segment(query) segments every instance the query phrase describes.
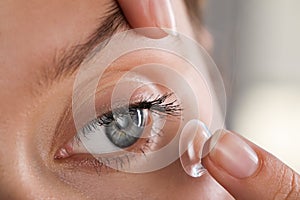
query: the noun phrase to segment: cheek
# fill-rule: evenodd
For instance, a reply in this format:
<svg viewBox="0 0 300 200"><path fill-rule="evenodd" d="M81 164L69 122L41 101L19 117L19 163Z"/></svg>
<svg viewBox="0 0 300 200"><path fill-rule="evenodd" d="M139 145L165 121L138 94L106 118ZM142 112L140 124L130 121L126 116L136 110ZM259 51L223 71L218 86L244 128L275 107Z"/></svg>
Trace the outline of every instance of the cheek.
<svg viewBox="0 0 300 200"><path fill-rule="evenodd" d="M18 112L15 112L15 118L9 121L9 127L2 136L5 138L5 142L1 146L1 155L5 152L5 156L1 156L1 179L0 182L1 186L0 197L12 199L44 199L49 198L49 194L59 199L67 193L66 199L69 198L79 198L81 194L74 190L61 181L49 166L49 154L56 121L57 122L61 114L61 108L53 105L55 102L51 96L40 96L39 99L31 99L31 105L25 103L29 102L20 102L20 106L27 109L26 111L20 109ZM62 95L62 93L55 93L58 95Z"/></svg>

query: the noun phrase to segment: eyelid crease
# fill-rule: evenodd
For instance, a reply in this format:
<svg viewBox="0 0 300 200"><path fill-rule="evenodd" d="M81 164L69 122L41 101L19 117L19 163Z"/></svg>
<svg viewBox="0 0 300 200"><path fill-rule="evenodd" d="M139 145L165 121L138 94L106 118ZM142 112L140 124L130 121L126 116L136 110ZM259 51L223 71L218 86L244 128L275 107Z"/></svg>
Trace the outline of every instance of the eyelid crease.
<svg viewBox="0 0 300 200"><path fill-rule="evenodd" d="M94 77L89 77L80 83L79 83L77 88L75 88L77 94L76 96L77 98L72 99L73 103L73 105L77 105L71 109L73 109L73 113L79 113L82 108L88 102L95 97L95 104L100 97L104 97L111 94L106 94L111 92L114 88L122 75L129 71L129 69L120 69L114 70L114 68L111 69L113 70L108 70L101 78L101 79L102 80L97 80L98 78L97 75ZM95 80L99 81L98 82L98 84L97 88L93 88L93 81ZM107 107L111 107L112 106L107 104L102 106L101 109L107 109ZM92 76L94 75L93 73Z"/></svg>

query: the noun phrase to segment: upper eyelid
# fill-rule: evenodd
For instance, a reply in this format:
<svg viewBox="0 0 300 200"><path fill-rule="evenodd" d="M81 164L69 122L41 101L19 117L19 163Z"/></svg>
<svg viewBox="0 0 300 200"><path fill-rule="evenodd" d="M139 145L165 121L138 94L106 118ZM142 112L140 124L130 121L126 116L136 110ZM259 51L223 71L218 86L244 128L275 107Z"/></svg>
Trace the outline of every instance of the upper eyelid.
<svg viewBox="0 0 300 200"><path fill-rule="evenodd" d="M73 107L72 108L72 112L76 114L82 111L82 107L89 103L91 99L95 100L95 105L98 100L96 99L99 99L105 96L113 90L118 82L119 78L120 78L119 75L123 75L124 73L128 72L129 69L119 69L121 68L114 69L114 67L113 66L112 70L108 70L108 71L104 73L100 80L98 80L98 75L92 74L93 77L90 77L90 76L80 83L78 85L75 89L78 95L72 96L77 98L73 98L71 103ZM100 108L103 110L107 110L108 113L109 109L112 106L106 103ZM98 82L97 88L93 88L93 81L95 80L99 81ZM124 104L124 102L119 102L117 101L113 103L120 104ZM98 111L96 107L96 112ZM95 91L93 90L96 89Z"/></svg>

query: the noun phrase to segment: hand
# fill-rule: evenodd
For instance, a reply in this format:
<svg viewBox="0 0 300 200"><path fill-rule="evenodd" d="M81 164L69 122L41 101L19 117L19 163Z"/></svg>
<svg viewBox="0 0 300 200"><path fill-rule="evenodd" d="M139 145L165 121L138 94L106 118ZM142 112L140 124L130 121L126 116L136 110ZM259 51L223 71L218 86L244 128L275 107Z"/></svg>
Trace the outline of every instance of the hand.
<svg viewBox="0 0 300 200"><path fill-rule="evenodd" d="M300 178L298 174L275 157L269 153L247 140L239 135L226 131L219 131L213 138L218 138L218 142L208 156L203 159L203 164L214 178L237 199L246 200L253 200L284 199L293 200L300 199Z"/></svg>

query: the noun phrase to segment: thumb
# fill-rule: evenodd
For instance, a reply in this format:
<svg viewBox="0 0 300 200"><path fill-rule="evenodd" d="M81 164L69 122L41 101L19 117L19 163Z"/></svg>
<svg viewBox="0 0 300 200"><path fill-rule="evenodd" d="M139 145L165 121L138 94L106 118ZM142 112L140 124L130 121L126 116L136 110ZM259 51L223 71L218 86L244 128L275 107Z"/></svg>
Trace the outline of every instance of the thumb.
<svg viewBox="0 0 300 200"><path fill-rule="evenodd" d="M214 178L237 199L245 200L260 199L268 200L269 199L284 199L293 200L300 199L300 181L298 174L275 157L269 153L242 137L228 131L222 130L215 134L208 144L210 144L210 148L213 147L210 153L203 160L203 164Z"/></svg>

